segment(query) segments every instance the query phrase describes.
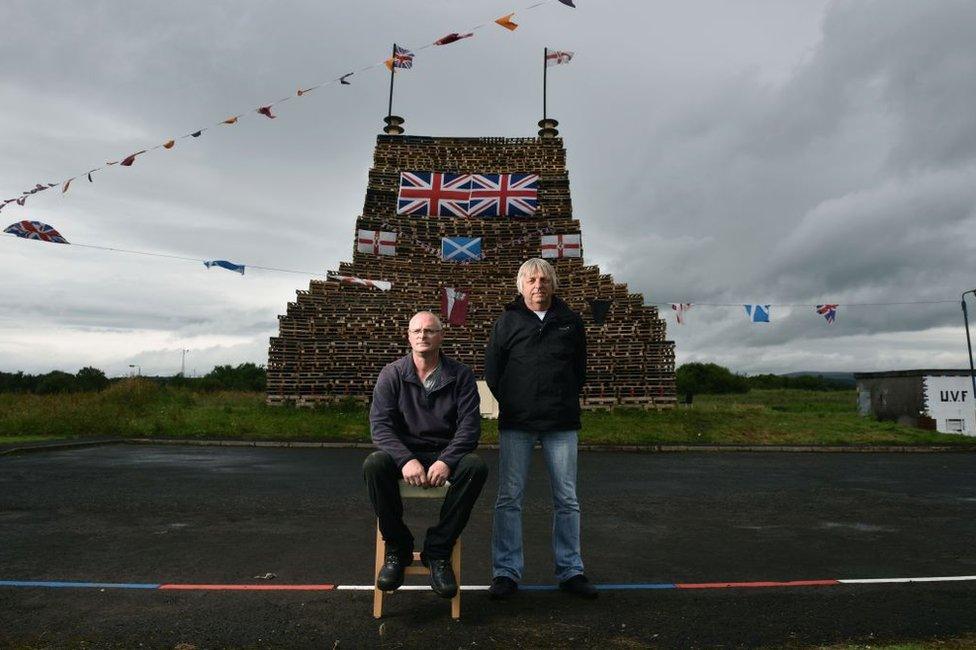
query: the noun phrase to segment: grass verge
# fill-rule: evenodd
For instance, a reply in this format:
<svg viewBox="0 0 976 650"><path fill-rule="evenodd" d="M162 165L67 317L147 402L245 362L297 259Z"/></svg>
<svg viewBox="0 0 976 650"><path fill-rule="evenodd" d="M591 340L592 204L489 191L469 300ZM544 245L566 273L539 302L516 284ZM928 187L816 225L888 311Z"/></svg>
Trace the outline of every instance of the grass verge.
<svg viewBox="0 0 976 650"><path fill-rule="evenodd" d="M367 409L355 402L312 409L265 406L263 394L238 392L196 393L182 388L162 387L141 379L120 382L101 392L43 396L0 393L0 444L52 438L129 437L296 440L369 442ZM698 396L693 406L647 412L635 409L584 412L581 442L592 444L877 445L976 445L976 437L942 434L857 416L855 393L790 390L754 390L744 395ZM483 442L497 442L497 421L483 421Z"/></svg>

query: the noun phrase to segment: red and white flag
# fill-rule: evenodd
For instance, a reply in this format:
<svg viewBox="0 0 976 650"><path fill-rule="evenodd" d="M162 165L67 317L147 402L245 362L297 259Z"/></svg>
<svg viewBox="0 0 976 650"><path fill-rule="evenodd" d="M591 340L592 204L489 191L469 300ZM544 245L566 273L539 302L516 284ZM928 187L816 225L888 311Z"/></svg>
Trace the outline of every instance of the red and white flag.
<svg viewBox="0 0 976 650"><path fill-rule="evenodd" d="M378 231L359 229L357 237L357 252L379 255L395 256L396 252L395 248L397 235L395 232Z"/></svg>
<svg viewBox="0 0 976 650"><path fill-rule="evenodd" d="M441 311L443 316L448 323L452 325L462 326L466 324L469 305L469 301L468 292L452 287L442 287L441 296Z"/></svg>
<svg viewBox="0 0 976 650"><path fill-rule="evenodd" d="M556 50L547 52L545 61L547 68L555 65L566 64L570 62L574 55L574 53L570 51L561 51Z"/></svg>
<svg viewBox="0 0 976 650"><path fill-rule="evenodd" d="M672 303L671 305L672 309L676 312L676 319L678 324L684 324L684 313L692 307L692 303L680 303L676 304Z"/></svg>
<svg viewBox="0 0 976 650"><path fill-rule="evenodd" d="M543 235L541 238L541 258L547 258L574 257L581 257L581 234L567 234L565 235Z"/></svg>
<svg viewBox="0 0 976 650"><path fill-rule="evenodd" d="M389 291L392 287L392 282L381 280L373 280L341 275L330 272L327 275L327 279L337 281L344 284L356 284L379 289L383 291Z"/></svg>

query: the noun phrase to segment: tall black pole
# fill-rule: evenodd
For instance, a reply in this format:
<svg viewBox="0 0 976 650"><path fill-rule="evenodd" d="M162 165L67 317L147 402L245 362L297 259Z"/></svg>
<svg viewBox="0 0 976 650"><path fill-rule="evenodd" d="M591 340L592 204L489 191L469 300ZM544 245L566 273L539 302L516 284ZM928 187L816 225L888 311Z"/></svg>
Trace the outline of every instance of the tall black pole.
<svg viewBox="0 0 976 650"><path fill-rule="evenodd" d="M543 120L545 120L547 116L546 100L547 86L547 67L548 49L547 46L544 50L544 57L543 62L544 66L543 71Z"/></svg>
<svg viewBox="0 0 976 650"><path fill-rule="evenodd" d="M396 66L396 45L394 42L391 58L391 65L390 70L391 74L390 81L389 99L388 108L388 117L392 116L392 103L393 99L394 77Z"/></svg>
<svg viewBox="0 0 976 650"><path fill-rule="evenodd" d="M974 370L974 364L969 330L967 306L966 307L965 296L968 293L973 293L976 297L976 289L964 292L961 297L961 304L964 317L965 326L970 367L974 402L976 402L976 370Z"/></svg>

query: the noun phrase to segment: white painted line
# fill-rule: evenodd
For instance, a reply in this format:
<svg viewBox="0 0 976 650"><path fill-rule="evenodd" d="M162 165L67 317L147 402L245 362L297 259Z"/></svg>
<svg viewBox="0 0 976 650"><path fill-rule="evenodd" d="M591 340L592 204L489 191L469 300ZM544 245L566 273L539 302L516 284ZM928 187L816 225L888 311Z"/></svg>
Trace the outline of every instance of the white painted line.
<svg viewBox="0 0 976 650"><path fill-rule="evenodd" d="M839 583L846 584L863 584L886 583L901 583L924 582L961 581L972 581L976 580L976 576L946 576L942 577L926 577L904 578L870 579L848 579L838 580Z"/></svg>
<svg viewBox="0 0 976 650"><path fill-rule="evenodd" d="M372 591L376 588L372 585L337 585L336 590ZM426 585L405 585L400 587L397 591L418 591L431 590L431 587ZM487 585L463 585L459 588L463 591L486 591L490 587Z"/></svg>

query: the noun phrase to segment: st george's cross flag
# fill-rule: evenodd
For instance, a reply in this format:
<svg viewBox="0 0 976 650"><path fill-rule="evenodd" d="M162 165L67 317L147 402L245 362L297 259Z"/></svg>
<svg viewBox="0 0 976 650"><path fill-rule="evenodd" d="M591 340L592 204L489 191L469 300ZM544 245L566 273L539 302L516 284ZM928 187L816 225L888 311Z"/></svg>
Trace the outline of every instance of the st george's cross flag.
<svg viewBox="0 0 976 650"><path fill-rule="evenodd" d="M468 312L469 304L468 292L452 287L442 287L441 294L441 311L444 318L450 325L464 326L466 322Z"/></svg>
<svg viewBox="0 0 976 650"><path fill-rule="evenodd" d="M357 251L363 253L392 256L396 256L396 244L397 234L392 232L358 229L357 240Z"/></svg>
<svg viewBox="0 0 976 650"><path fill-rule="evenodd" d="M460 237L446 237L441 240L441 258L443 261L458 262L463 262L480 261L482 258L482 240L480 237L476 238Z"/></svg>
<svg viewBox="0 0 976 650"><path fill-rule="evenodd" d="M451 216L462 217L467 216L468 203L470 194L471 178L470 174L463 174L444 172L401 172L400 179L397 215L424 216Z"/></svg>
<svg viewBox="0 0 976 650"><path fill-rule="evenodd" d="M534 215L538 207L538 175L523 173L503 173L501 174L475 174L471 175L470 195L467 213L472 217L526 217Z"/></svg>
<svg viewBox="0 0 976 650"><path fill-rule="evenodd" d="M47 224L37 221L25 221L16 222L5 228L3 232L15 235L22 238L30 239L53 243L66 244L70 244L55 228Z"/></svg>
<svg viewBox="0 0 976 650"><path fill-rule="evenodd" d="M574 55L574 53L570 51L562 51L554 50L547 53L545 62L547 67L550 67L555 65L566 64L570 62Z"/></svg>
<svg viewBox="0 0 976 650"><path fill-rule="evenodd" d="M685 318L684 314L692 307L692 303L672 303L671 307L676 313L676 320L678 324L685 324Z"/></svg>
<svg viewBox="0 0 976 650"><path fill-rule="evenodd" d="M817 313L823 316L828 324L835 323L838 304L823 304L815 306Z"/></svg>
<svg viewBox="0 0 976 650"><path fill-rule="evenodd" d="M769 318L770 308L769 304L762 305L758 304L746 304L744 307L747 315L753 323L770 322Z"/></svg>
<svg viewBox="0 0 976 650"><path fill-rule="evenodd" d="M581 257L581 234L566 234L564 235L543 235L541 238L541 258L547 258L574 257Z"/></svg>

